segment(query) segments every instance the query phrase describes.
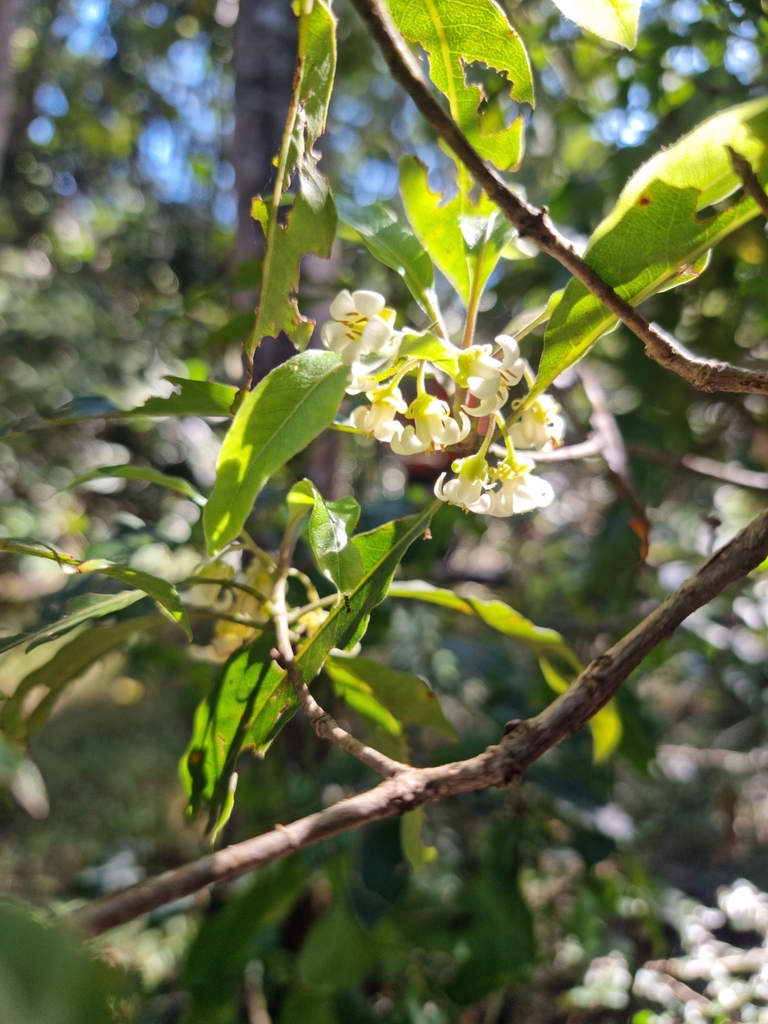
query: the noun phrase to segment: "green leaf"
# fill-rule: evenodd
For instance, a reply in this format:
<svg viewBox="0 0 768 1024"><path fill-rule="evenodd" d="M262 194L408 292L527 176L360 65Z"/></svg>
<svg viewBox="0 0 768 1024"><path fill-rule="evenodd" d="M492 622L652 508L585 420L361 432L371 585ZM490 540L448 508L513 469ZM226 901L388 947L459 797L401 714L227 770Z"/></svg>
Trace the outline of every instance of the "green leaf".
<svg viewBox="0 0 768 1024"><path fill-rule="evenodd" d="M676 278L696 271L702 256L716 243L758 214L757 203L747 196L718 212L710 213L706 209L734 194L742 183L733 170L727 145L752 162L761 182L768 181L766 146L768 139L768 99L761 98L718 113L668 149L660 151L631 178L612 213L595 230L583 258L625 299L635 306ZM545 337L544 352L532 396L544 391L561 372L581 358L596 340L616 323L616 318L576 279L570 281L550 320Z"/></svg>
<svg viewBox="0 0 768 1024"><path fill-rule="evenodd" d="M337 225L336 209L328 184L324 178L305 164L299 174L300 190L287 216L285 225L278 223L275 227L270 261L266 260L255 325L249 347L251 351L265 337L276 337L283 331L300 351L306 349L314 328L314 322L301 316L297 302L301 261L306 254L313 254L325 259L330 256ZM251 216L262 226L266 242L269 246L272 213L271 206L260 197L254 197Z"/></svg>
<svg viewBox="0 0 768 1024"><path fill-rule="evenodd" d="M80 634L59 649L49 661L22 679L13 694L3 706L0 716L0 727L10 736L20 741L25 741L35 734L45 723L59 696L67 684L79 676L98 659L136 633L143 632L164 624L165 619L157 615L149 615L125 620L112 626L94 628ZM48 692L28 715L24 716L24 705L28 694L38 686L46 687Z"/></svg>
<svg viewBox="0 0 768 1024"><path fill-rule="evenodd" d="M309 539L319 569L336 587L340 594L348 594L357 584L365 573L360 553L351 541L350 536L359 520L360 506L354 498L347 497L334 501L326 501L311 481L303 481L310 487L313 503L309 526Z"/></svg>
<svg viewBox="0 0 768 1024"><path fill-rule="evenodd" d="M395 25L409 41L421 44L428 53L430 77L438 89L448 98L450 112L481 156L503 170L516 166L521 158L523 143L523 118L521 114L507 127L495 103L482 115L478 113L479 104L487 98L478 86L467 84L465 74L466 66L476 61L507 75L511 85L509 96L520 103L533 103L533 81L525 48L500 7L492 0L432 0L416 3L411 0L389 0L389 8Z"/></svg>
<svg viewBox="0 0 768 1024"><path fill-rule="evenodd" d="M630 50L635 46L641 5L641 0L555 0L556 5L565 17L573 21L581 27L608 41L614 42Z"/></svg>
<svg viewBox="0 0 768 1024"><path fill-rule="evenodd" d="M331 992L350 987L363 980L375 961L377 952L373 939L364 931L343 903L339 902L313 925L302 946L298 959L299 975L304 984L321 992Z"/></svg>
<svg viewBox="0 0 768 1024"><path fill-rule="evenodd" d="M205 504L205 499L185 478L165 474L151 467L127 465L105 466L91 471L76 478L68 487L73 488L95 479L107 479L111 478L143 480L175 491L189 498L199 505Z"/></svg>
<svg viewBox="0 0 768 1024"><path fill-rule="evenodd" d="M286 180L295 168L308 155L315 159L312 147L324 130L335 74L337 57L336 36L336 21L326 0L314 0L313 4L304 4L300 9L298 57L301 73L295 100L296 114L292 128L286 168Z"/></svg>
<svg viewBox="0 0 768 1024"><path fill-rule="evenodd" d="M0 654L20 644L28 644L27 651L42 644L55 640L88 621L118 612L144 598L145 594L140 590L132 590L110 595L86 595L70 603L70 613L57 622L46 626L32 633L0 639Z"/></svg>
<svg viewBox="0 0 768 1024"><path fill-rule="evenodd" d="M441 323L441 317L437 298L434 288L434 274L432 262L428 253L413 233L399 223L386 208L378 204L361 208L342 197L336 197L336 203L339 219L345 224L352 228L375 258L401 275L411 294L434 322Z"/></svg>
<svg viewBox="0 0 768 1024"><path fill-rule="evenodd" d="M615 701L611 700L592 717L588 723L592 735L593 745L593 759L596 764L606 760L613 754L620 744L622 736L622 725ZM564 692L569 688L570 684L551 664L546 658L539 658L539 664L543 675L549 687L559 694Z"/></svg>
<svg viewBox="0 0 768 1024"><path fill-rule="evenodd" d="M401 816L401 844L403 853L411 868L415 870L422 866L433 862L437 859L438 851L435 846L426 846L422 839L422 831L425 819L425 809L420 807Z"/></svg>
<svg viewBox="0 0 768 1024"><path fill-rule="evenodd" d="M426 169L417 158L408 156L400 161L400 189L407 216L418 239L467 305L473 290L479 295L501 256L527 258L534 252L515 244L517 237L515 230L483 193L474 204L463 190L447 202L441 194L430 191Z"/></svg>
<svg viewBox="0 0 768 1024"><path fill-rule="evenodd" d="M166 580L145 572L114 564L102 559L95 559L81 563L78 569L78 573L98 572L142 591L156 601L184 631L188 639L192 640L192 632L187 613L174 586Z"/></svg>
<svg viewBox="0 0 768 1024"><path fill-rule="evenodd" d="M181 765L181 774L190 798L191 809L196 812L205 801L211 805L211 821L215 822L226 795L227 784L241 749L247 746L262 754L298 707L293 689L284 672L272 662L270 652L274 645L274 637L268 632L234 653L226 664L219 684L198 709L189 746ZM296 662L306 683L311 684L332 648L344 649L354 645L365 630L370 613L386 596L395 569L411 544L422 535L439 505L434 501L423 511L413 516L391 522L351 540L362 556L365 575L349 593L348 600L332 608L322 625L298 650Z"/></svg>
<svg viewBox="0 0 768 1024"><path fill-rule="evenodd" d="M346 658L331 656L326 660L325 668L339 691L347 690L353 693L368 693L398 721L410 725L428 726L437 730L455 742L457 738L455 730L445 717L437 696L419 676L395 670L372 660L360 657ZM340 693L346 701L345 693Z"/></svg>
<svg viewBox="0 0 768 1024"><path fill-rule="evenodd" d="M449 342L444 340L429 332L415 332L410 330L403 332L399 349L399 357L408 359L412 358L427 359L441 368L453 374L458 373L458 356L459 350Z"/></svg>
<svg viewBox="0 0 768 1024"><path fill-rule="evenodd" d="M258 872L255 882L244 892L231 897L224 907L215 914L205 916L187 954L180 983L190 995L190 1003L185 1013L185 1021L213 1021L212 1012L232 999L232 993L240 991L245 968L253 955L253 940L260 929L280 924L300 896L305 882L306 871L299 857L291 857Z"/></svg>
<svg viewBox="0 0 768 1024"><path fill-rule="evenodd" d="M191 380L168 375L164 378L181 389L179 393L175 393L166 398L150 398L140 408L117 414L121 417L143 416L174 417L190 416L211 417L230 417L233 403L237 394L237 389L223 384Z"/></svg>
<svg viewBox="0 0 768 1024"><path fill-rule="evenodd" d="M239 535L261 489L272 474L308 445L311 440L331 424L344 394L348 373L336 354L312 350L293 357L266 376L244 400L225 439L218 458L216 482L205 509L203 518L209 553L214 554Z"/></svg>
<svg viewBox="0 0 768 1024"><path fill-rule="evenodd" d="M580 661L558 632L550 628L537 626L507 604L498 600L483 600L472 596L462 597L447 589L439 588L423 581L397 581L391 584L387 596L391 597L421 600L470 615L476 614L490 627L523 644L538 654L544 651L554 652L562 657L579 672L582 668Z"/></svg>
<svg viewBox="0 0 768 1024"><path fill-rule="evenodd" d="M70 928L62 922L54 924L42 923L38 914L6 902L0 905L0 1017L4 1024L41 1024L45 1021L58 1024L113 1024L115 1004L120 1005L120 997L126 995L125 974L83 951Z"/></svg>

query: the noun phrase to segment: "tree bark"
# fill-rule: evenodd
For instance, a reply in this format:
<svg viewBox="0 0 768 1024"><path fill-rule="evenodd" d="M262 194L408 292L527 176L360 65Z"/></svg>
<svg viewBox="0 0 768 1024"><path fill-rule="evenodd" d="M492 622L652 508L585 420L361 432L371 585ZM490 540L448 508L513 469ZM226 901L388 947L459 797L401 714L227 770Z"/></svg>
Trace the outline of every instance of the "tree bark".
<svg viewBox="0 0 768 1024"><path fill-rule="evenodd" d="M11 38L17 26L21 9L21 0L0 0L0 169L4 163L11 127L14 102L14 95L13 91L15 71L12 63Z"/></svg>

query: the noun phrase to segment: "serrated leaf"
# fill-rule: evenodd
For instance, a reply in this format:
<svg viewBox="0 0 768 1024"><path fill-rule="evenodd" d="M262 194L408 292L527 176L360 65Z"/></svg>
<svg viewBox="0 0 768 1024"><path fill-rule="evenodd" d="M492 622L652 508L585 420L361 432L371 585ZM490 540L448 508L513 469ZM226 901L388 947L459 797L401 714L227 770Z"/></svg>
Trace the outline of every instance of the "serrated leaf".
<svg viewBox="0 0 768 1024"><path fill-rule="evenodd" d="M482 115L477 111L485 97L479 86L466 84L466 66L477 61L506 75L511 84L509 96L518 102L534 104L533 83L527 54L521 40L508 21L501 7L492 0L430 0L424 3L410 0L389 0L389 8L395 25L409 41L421 44L428 53L430 79L447 98L452 115L481 156L503 170L516 166L521 158L523 142L523 119L521 114L507 127L494 105Z"/></svg>
<svg viewBox="0 0 768 1024"><path fill-rule="evenodd" d="M326 501L311 481L307 480L292 489L288 499L290 507L292 495L294 504L311 496L312 506L309 525L309 541L319 569L335 586L340 594L346 594L357 585L365 572L359 551L351 541L351 535L360 517L360 507L353 497L346 497L333 501Z"/></svg>
<svg viewBox="0 0 768 1024"><path fill-rule="evenodd" d="M628 49L635 48L641 4L641 0L553 0L564 16L573 21L581 27L608 41L614 42Z"/></svg>
<svg viewBox="0 0 768 1024"><path fill-rule="evenodd" d="M388 710L396 720L405 724L427 726L435 729L454 741L458 738L454 728L446 718L436 695L419 676L395 670L372 660L360 657L346 658L331 656L326 660L325 669L343 698L347 699L343 691L354 693L367 693L375 698L378 703Z"/></svg>
<svg viewBox="0 0 768 1024"><path fill-rule="evenodd" d="M577 657L558 632L550 628L537 626L510 606L500 600L484 600L471 596L463 597L445 588L440 588L423 581L394 581L390 586L387 597L421 600L469 615L476 615L492 628L525 645L538 654L548 651L558 654L579 671L583 668Z"/></svg>
<svg viewBox="0 0 768 1024"><path fill-rule="evenodd" d="M515 248L516 231L483 193L474 204L462 189L449 202L429 188L427 171L417 158L408 156L400 161L400 189L407 216L418 239L467 305L473 290L479 295L501 257L517 252L520 258L527 258L533 252Z"/></svg>
<svg viewBox="0 0 768 1024"><path fill-rule="evenodd" d="M272 662L270 654L275 642L272 634L264 634L232 655L225 667L219 684L198 709L189 746L181 765L181 773L194 812L205 802L210 803L211 821L215 821L226 794L226 782L244 745L262 754L298 707L295 694L284 672ZM347 602L341 602L331 610L320 628L297 651L296 662L306 683L311 684L332 648L344 649L354 644L365 630L370 613L386 596L395 569L410 545L422 535L439 505L435 502L416 515L388 523L372 531L354 537L352 542L361 553L365 574L357 586L350 591Z"/></svg>
<svg viewBox="0 0 768 1024"><path fill-rule="evenodd" d="M437 297L434 288L434 271L430 256L414 234L398 222L386 208L378 204L360 208L343 197L336 197L336 203L339 219L345 224L352 228L375 258L401 275L410 292L433 322L439 323L441 319Z"/></svg>
<svg viewBox="0 0 768 1024"><path fill-rule="evenodd" d="M310 4L304 4L300 10L298 58L301 71L297 94L294 99L296 106L296 114L292 128L286 168L286 179L312 149L313 145L324 131L336 68L336 21L326 0L315 0Z"/></svg>
<svg viewBox="0 0 768 1024"><path fill-rule="evenodd" d="M592 734L593 746L593 759L596 764L606 760L613 754L620 744L622 735L622 725L615 701L611 700L598 711L587 723ZM563 693L569 688L570 684L554 667L546 658L539 658L539 664L543 675L548 685L558 694Z"/></svg>
<svg viewBox="0 0 768 1024"><path fill-rule="evenodd" d="M237 389L223 384L191 380L169 375L164 378L180 389L180 392L172 394L167 398L150 398L140 408L117 414L121 417L143 416L172 417L192 416L209 417L229 417L233 414L231 410L237 394Z"/></svg>
<svg viewBox="0 0 768 1024"><path fill-rule="evenodd" d="M185 479L181 477L165 474L151 467L130 465L102 466L78 477L68 485L69 489L80 486L95 479L108 479L112 478L141 480L173 490L187 497L199 505L205 504L205 498Z"/></svg>
<svg viewBox="0 0 768 1024"><path fill-rule="evenodd" d="M216 481L211 495L205 507L203 518L209 553L215 554L239 535L261 489L272 474L308 445L311 440L332 423L345 391L349 372L335 353L311 350L296 356L270 372L244 400L225 439L218 458Z"/></svg>
<svg viewBox="0 0 768 1024"><path fill-rule="evenodd" d="M337 225L335 205L327 182L314 168L304 164L299 174L300 190L287 216L285 225L278 223L275 228L270 259L265 264L255 324L249 349L253 349L265 337L276 337L283 331L300 351L304 351L311 337L315 322L301 316L297 301L301 260L309 253L325 259L330 256ZM251 216L261 225L268 246L270 240L271 206L259 197L254 197Z"/></svg>
<svg viewBox="0 0 768 1024"><path fill-rule="evenodd" d="M621 297L635 306L690 268L696 268L701 257L716 243L758 214L757 203L748 196L707 217L707 208L734 194L742 183L732 168L728 145L751 161L762 183L768 181L766 146L768 142L768 99L762 98L726 110L708 119L674 145L658 153L631 178L612 213L596 228L583 257ZM546 333L544 351L532 396L545 390L560 373L579 359L603 333L612 328L618 320L577 280L572 279L552 314Z"/></svg>
<svg viewBox="0 0 768 1024"><path fill-rule="evenodd" d="M70 613L60 620L31 633L0 639L0 653L23 644L28 644L27 651L42 644L55 640L88 621L116 613L144 598L145 594L140 590L132 590L110 595L87 595L88 600L79 599L80 604L70 603Z"/></svg>
<svg viewBox="0 0 768 1024"><path fill-rule="evenodd" d="M164 624L164 618L156 614L128 619L111 626L93 628L77 636L59 649L49 661L22 679L13 694L3 706L0 716L0 726L6 734L20 741L26 741L43 726L65 686L80 675L108 651L113 649L137 632L143 632ZM48 692L28 715L23 714L26 696L35 688L40 686L46 687Z"/></svg>

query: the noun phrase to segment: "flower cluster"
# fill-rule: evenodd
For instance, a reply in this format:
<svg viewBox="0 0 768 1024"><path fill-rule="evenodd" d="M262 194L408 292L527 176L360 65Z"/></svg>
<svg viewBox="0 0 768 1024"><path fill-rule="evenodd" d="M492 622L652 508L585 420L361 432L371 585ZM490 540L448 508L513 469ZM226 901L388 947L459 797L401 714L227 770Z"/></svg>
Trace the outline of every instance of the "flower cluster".
<svg viewBox="0 0 768 1024"><path fill-rule="evenodd" d="M436 497L474 512L505 517L548 505L554 499L551 485L533 474L534 462L516 455L515 447L547 451L561 444L566 426L556 402L547 394L512 403L513 411L507 423L499 414L508 401L510 390L524 380L531 385L531 374L514 337L500 333L491 344L473 344L459 351L442 338L394 330L394 311L386 307L384 297L374 291L341 291L330 306L331 320L322 327L321 338L325 347L339 354L344 364L350 368L349 395L365 393L369 403L353 409L349 425L390 445L395 453L406 456L451 448L476 435L479 419L489 417L489 427L479 452L452 462L455 478L448 480L443 472L435 485ZM502 431L507 448L507 457L492 469L486 457L496 427ZM438 378L446 394L454 394L453 409L446 401L427 391L425 382L427 373ZM416 397L407 403L399 386L407 374L416 374ZM401 344L408 333L409 347Z"/></svg>

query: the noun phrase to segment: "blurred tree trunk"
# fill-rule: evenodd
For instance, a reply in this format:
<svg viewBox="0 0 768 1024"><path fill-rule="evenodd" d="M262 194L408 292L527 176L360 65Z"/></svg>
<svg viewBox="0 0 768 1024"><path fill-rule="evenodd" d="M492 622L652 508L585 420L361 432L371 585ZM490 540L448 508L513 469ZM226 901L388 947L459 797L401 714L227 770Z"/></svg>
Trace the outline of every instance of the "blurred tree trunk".
<svg viewBox="0 0 768 1024"><path fill-rule="evenodd" d="M297 45L296 19L290 8L290 0L241 0L235 30L235 107L236 121L233 156L237 179L238 203L238 232L236 244L236 258L239 263L261 255L262 246L250 215L251 197L269 190L274 169L272 160L279 150L291 93Z"/></svg>
<svg viewBox="0 0 768 1024"><path fill-rule="evenodd" d="M14 68L12 63L11 38L17 26L23 0L0 0L0 169L4 163L11 127L14 99L13 89L14 83Z"/></svg>
<svg viewBox="0 0 768 1024"><path fill-rule="evenodd" d="M290 0L240 0L238 17L235 28L235 109L236 121L233 150L238 196L238 230L234 254L236 265L263 255L263 240L250 215L252 196L270 191L274 170L273 159L279 150L291 95L297 45L297 21L291 10ZM286 337L267 339L257 349L254 361L254 383L296 351ZM258 297L249 294L243 305L252 305Z"/></svg>

